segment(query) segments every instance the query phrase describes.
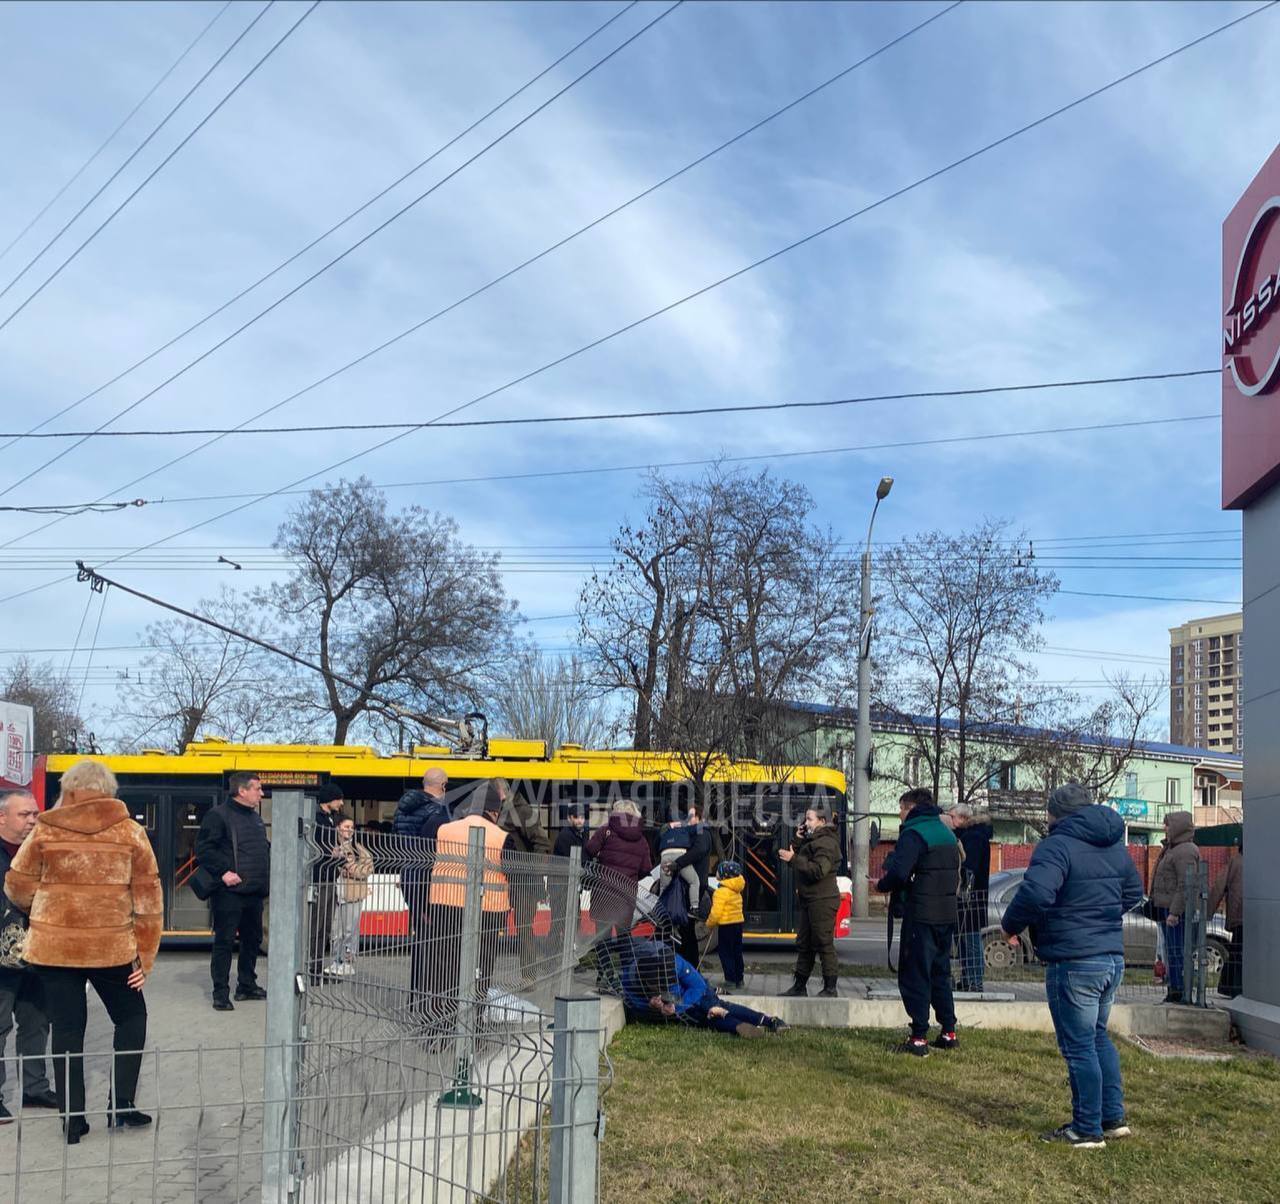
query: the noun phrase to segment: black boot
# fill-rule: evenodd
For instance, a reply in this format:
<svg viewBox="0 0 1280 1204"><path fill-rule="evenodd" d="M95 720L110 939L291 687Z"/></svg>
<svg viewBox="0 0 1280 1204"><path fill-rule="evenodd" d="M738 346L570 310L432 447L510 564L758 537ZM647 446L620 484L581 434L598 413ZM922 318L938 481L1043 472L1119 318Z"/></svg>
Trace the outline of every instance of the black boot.
<svg viewBox="0 0 1280 1204"><path fill-rule="evenodd" d="M90 1127L87 1121L81 1116L73 1116L69 1118L63 1118L62 1123L66 1145L79 1144L81 1138L89 1133Z"/></svg>
<svg viewBox="0 0 1280 1204"><path fill-rule="evenodd" d="M808 993L807 988L807 976L803 977L796 973L792 987L780 993L782 997L807 997Z"/></svg>
<svg viewBox="0 0 1280 1204"><path fill-rule="evenodd" d="M823 988L818 997L833 998L838 998L838 976L824 976L823 981Z"/></svg>

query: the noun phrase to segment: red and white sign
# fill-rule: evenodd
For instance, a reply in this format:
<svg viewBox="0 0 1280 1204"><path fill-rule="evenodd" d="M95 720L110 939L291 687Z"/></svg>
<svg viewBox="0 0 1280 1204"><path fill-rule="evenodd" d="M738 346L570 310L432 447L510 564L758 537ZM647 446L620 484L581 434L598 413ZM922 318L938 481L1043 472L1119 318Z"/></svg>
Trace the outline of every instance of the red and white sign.
<svg viewBox="0 0 1280 1204"><path fill-rule="evenodd" d="M1278 145L1223 224L1222 377L1222 507L1242 508L1280 481L1280 149Z"/></svg>
<svg viewBox="0 0 1280 1204"><path fill-rule="evenodd" d="M0 701L0 740L3 744L0 762L0 785L27 787L32 781L34 712L32 707Z"/></svg>

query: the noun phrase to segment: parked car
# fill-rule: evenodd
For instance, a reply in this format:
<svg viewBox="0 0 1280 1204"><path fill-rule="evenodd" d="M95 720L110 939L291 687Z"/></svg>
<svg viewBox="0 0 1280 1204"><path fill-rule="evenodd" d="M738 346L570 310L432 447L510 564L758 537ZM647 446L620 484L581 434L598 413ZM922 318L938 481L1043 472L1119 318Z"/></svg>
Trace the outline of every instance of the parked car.
<svg viewBox="0 0 1280 1204"><path fill-rule="evenodd" d="M1021 936L1021 952L1009 945L1000 925L1004 912L1022 884L1025 869L999 871L991 876L988 897L988 925L983 931L983 942L986 965L992 972L1030 963L1035 960L1030 940L1025 932ZM1137 908L1125 916L1123 925L1125 961L1127 965L1151 967L1156 960L1157 942L1157 924L1143 913L1146 898ZM1218 975L1225 964L1231 935L1219 913L1210 918L1207 937L1208 975Z"/></svg>

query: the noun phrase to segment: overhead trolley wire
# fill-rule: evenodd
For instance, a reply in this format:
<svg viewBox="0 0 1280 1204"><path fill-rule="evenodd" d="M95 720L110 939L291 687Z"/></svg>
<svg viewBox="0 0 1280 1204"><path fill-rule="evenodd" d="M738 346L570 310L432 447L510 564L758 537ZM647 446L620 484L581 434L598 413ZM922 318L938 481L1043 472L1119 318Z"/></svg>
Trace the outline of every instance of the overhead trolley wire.
<svg viewBox="0 0 1280 1204"><path fill-rule="evenodd" d="M259 22L274 4L276 0L269 0L266 4L215 61L116 170L0 292L0 299L8 293L133 161L195 92ZM215 107L143 180L90 236L46 280L0 323L1 331L41 292L154 177L239 88L274 50L275 46L249 71Z"/></svg>
<svg viewBox="0 0 1280 1204"><path fill-rule="evenodd" d="M12 433L0 432L0 438L25 439L176 437L199 435L252 435L397 430L409 433L429 427L439 429L584 423L608 421L842 407L881 401L964 397L1191 378L1221 375L1221 368L1144 374L1007 385L863 395L814 401L796 401L561 415L546 415L446 421L319 424L271 427L193 428L165 428L119 431L104 430Z"/></svg>
<svg viewBox="0 0 1280 1204"><path fill-rule="evenodd" d="M788 253L907 193L1019 137L1248 20L1274 7L1280 0L1269 0L1264 4L1210 30L1027 123L827 225L647 315L476 398L437 416L440 420L556 366L646 322ZM405 437L402 432L260 496L253 497L219 513L115 558L111 564L226 518L269 497L280 495ZM12 600L65 580L61 578L0 598L0 602ZM1202 415L1176 419L1152 420L1141 425L1202 420L1210 416ZM985 436L989 438L1010 437L1006 435Z"/></svg>
<svg viewBox="0 0 1280 1204"><path fill-rule="evenodd" d="M356 241L237 327L189 363L112 417L104 426L124 415L161 390L192 367L206 359L290 299L416 206L554 103L681 6L686 0L675 0L672 4L465 160ZM75 450L77 443L61 452L0 492L2 497L55 461ZM193 449L121 487L127 488L202 450L204 445Z"/></svg>
<svg viewBox="0 0 1280 1204"><path fill-rule="evenodd" d="M419 171L536 83L635 6L640 0L631 1L533 77L422 160L300 249L198 320L88 393L73 401L26 432L23 437L33 436L44 427L98 395L179 342L280 272ZM105 427L131 411L218 349L214 349L186 365L182 369L99 425L92 434L101 433Z"/></svg>
<svg viewBox="0 0 1280 1204"><path fill-rule="evenodd" d="M145 104L167 80L230 7L233 0L225 0L222 6L174 61L97 148L0 252L0 261L4 258L99 157Z"/></svg>

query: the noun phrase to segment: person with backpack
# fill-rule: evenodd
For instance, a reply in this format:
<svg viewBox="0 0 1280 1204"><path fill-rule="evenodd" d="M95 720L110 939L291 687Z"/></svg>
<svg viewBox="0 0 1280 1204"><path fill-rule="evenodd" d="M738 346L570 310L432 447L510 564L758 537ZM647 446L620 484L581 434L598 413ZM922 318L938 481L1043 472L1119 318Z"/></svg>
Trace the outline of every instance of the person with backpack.
<svg viewBox="0 0 1280 1204"><path fill-rule="evenodd" d="M1151 897L1156 921L1164 932L1167 972L1167 992L1163 1003L1182 1003L1184 988L1184 937L1181 923L1185 908L1186 873L1200 861L1200 852L1193 842L1195 828L1192 814L1184 810L1168 813L1164 819L1165 841L1152 878Z"/></svg>
<svg viewBox="0 0 1280 1204"><path fill-rule="evenodd" d="M240 943L235 1001L264 1000L267 992L257 984L256 965L261 948L263 907L270 888L270 846L259 810L264 791L258 774L237 771L229 777L230 800L210 809L204 817L196 839L195 853L198 865L215 883L210 901L213 921L213 945L210 966L213 1010L234 1010L228 987L232 950L238 933Z"/></svg>
<svg viewBox="0 0 1280 1204"><path fill-rule="evenodd" d="M904 793L899 800L900 828L893 852L886 858L883 874L875 889L891 893L890 915L902 921L899 949L898 986L910 1023L909 1039L895 1048L895 1052L926 1058L929 1053L927 1038L931 1005L942 1031L934 1044L939 1049L954 1050L958 1044L950 960L957 925L961 854L957 838L944 821L929 789L917 788Z"/></svg>

